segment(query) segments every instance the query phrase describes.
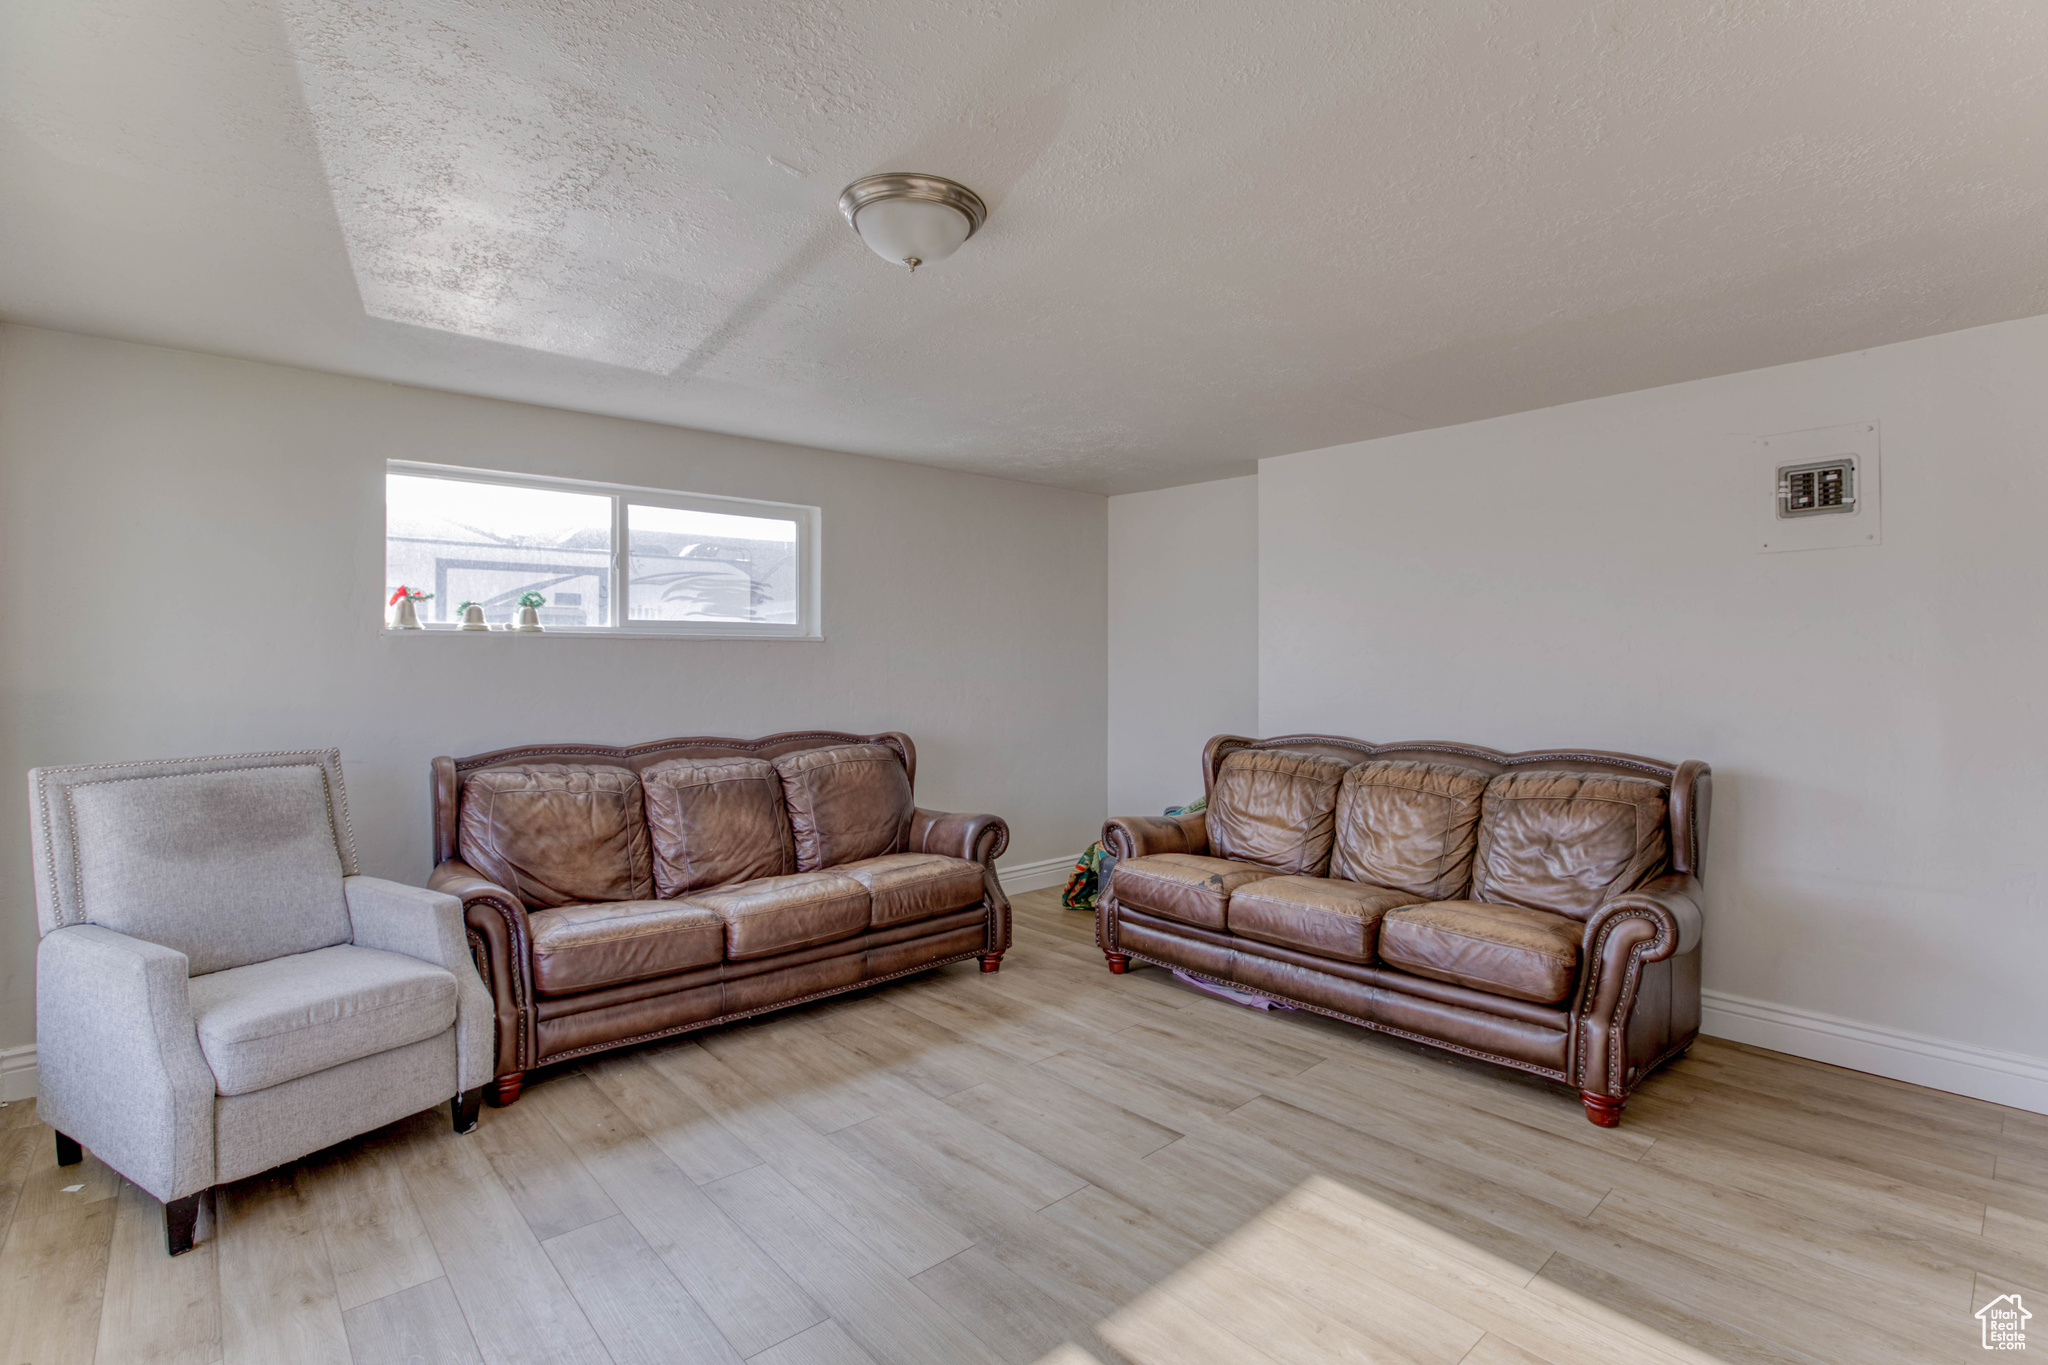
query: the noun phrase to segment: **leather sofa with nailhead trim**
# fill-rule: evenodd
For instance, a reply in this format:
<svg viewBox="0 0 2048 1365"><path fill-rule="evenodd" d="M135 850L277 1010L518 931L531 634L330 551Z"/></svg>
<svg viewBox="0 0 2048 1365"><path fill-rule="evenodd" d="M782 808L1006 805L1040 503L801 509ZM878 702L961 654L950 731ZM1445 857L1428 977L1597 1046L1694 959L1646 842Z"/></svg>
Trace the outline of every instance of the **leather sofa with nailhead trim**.
<svg viewBox="0 0 2048 1365"><path fill-rule="evenodd" d="M1010 941L1010 908L993 866L1009 841L1000 817L921 810L913 801L916 751L907 735L815 731L747 740L698 736L630 746L538 745L432 762L436 867L428 885L463 899L471 951L495 999L495 1078L485 1098L501 1106L517 1099L527 1070L695 1030L972 958L994 973Z"/></svg>
<svg viewBox="0 0 2048 1365"><path fill-rule="evenodd" d="M1700 1027L1701 872L1712 789L1708 765L1574 749L1510 754L1451 742L1374 743L1336 736L1294 735L1261 740L1219 735L1204 750L1206 811L1174 817L1110 819L1102 833L1109 866L1098 908L1098 941L1115 973L1137 960L1575 1086L1592 1123L1616 1126L1628 1094L1660 1064L1687 1049Z"/></svg>

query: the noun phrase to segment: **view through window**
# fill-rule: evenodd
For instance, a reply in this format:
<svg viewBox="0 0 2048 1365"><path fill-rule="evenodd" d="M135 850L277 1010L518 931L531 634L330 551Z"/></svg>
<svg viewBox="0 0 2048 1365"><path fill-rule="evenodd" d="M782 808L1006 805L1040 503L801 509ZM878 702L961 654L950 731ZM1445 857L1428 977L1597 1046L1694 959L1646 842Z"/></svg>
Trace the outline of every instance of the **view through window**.
<svg viewBox="0 0 2048 1365"><path fill-rule="evenodd" d="M454 629L463 619L463 606L475 602L492 628L506 628L537 595L539 622L544 629L622 633L816 635L814 575L817 509L564 480L539 479L393 462L387 471L387 601L401 586L416 595L417 616L426 628Z"/></svg>

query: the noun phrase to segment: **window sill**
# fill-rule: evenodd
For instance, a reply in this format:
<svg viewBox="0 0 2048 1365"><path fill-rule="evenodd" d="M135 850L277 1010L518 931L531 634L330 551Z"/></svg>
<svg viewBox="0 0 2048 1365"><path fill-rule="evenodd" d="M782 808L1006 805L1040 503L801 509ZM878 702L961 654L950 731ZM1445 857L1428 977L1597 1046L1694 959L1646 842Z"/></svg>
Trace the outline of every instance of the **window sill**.
<svg viewBox="0 0 2048 1365"><path fill-rule="evenodd" d="M527 639L544 638L566 638L681 641L702 640L773 642L823 642L823 634L772 634L744 632L618 630L583 627L554 627L535 632L498 629L487 631L469 631L450 625L432 625L413 629L381 628L379 634L388 637L419 637L423 638L462 637L474 639L509 638Z"/></svg>

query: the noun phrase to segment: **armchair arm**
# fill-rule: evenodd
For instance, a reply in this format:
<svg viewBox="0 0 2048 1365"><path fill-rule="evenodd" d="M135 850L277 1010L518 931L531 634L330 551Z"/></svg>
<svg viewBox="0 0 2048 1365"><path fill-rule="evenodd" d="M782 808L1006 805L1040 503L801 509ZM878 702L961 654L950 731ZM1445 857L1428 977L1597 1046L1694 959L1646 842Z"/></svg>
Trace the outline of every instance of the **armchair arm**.
<svg viewBox="0 0 2048 1365"><path fill-rule="evenodd" d="M37 1032L38 1114L45 1122L93 1150L101 1160L165 1203L199 1192L215 1183L215 1079L199 1047L189 996L189 960L182 952L89 923L54 929L40 941L37 953Z"/></svg>
<svg viewBox="0 0 2048 1365"><path fill-rule="evenodd" d="M405 955L444 967L457 978L457 1007L458 1091L470 1091L492 1080L494 1064L494 1003L468 950L464 903L453 895L366 876L344 878L344 890L354 944Z"/></svg>
<svg viewBox="0 0 2048 1365"><path fill-rule="evenodd" d="M1696 876L1671 872L1606 902L1588 920L1582 942L1583 976L1573 1013L1577 1031L1576 1082L1582 1090L1619 1097L1633 1078L1625 1074L1628 1019L1634 1007L1642 966L1696 948L1702 934L1701 889Z"/></svg>
<svg viewBox="0 0 2048 1365"><path fill-rule="evenodd" d="M1180 816L1152 817L1135 816L1111 818L1102 828L1101 841L1106 851L1119 860L1164 853L1185 853L1203 855L1208 853L1205 811Z"/></svg>
<svg viewBox="0 0 2048 1365"><path fill-rule="evenodd" d="M442 862L429 877L428 889L462 900L468 943L493 998L496 1036L494 1075L503 1076L524 1071L536 1062L530 936L526 909L517 896L480 876L463 861L452 859Z"/></svg>
<svg viewBox="0 0 2048 1365"><path fill-rule="evenodd" d="M1008 848L1009 836L1007 822L994 815L941 812L918 808L913 811L909 840L910 851L948 855L982 864L985 897L990 910L986 951L994 955L1004 952L1010 944L1011 909L993 863Z"/></svg>

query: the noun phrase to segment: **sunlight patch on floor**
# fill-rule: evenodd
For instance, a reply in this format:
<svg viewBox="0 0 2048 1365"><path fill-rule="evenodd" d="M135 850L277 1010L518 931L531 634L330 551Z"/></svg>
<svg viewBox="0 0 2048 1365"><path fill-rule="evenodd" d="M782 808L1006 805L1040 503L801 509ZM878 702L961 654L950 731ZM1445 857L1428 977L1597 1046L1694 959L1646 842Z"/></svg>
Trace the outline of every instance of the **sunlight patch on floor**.
<svg viewBox="0 0 2048 1365"><path fill-rule="evenodd" d="M1137 1365L1257 1365L1335 1361L1393 1365L1721 1365L1717 1358L1560 1287L1517 1265L1326 1177L1307 1180L1240 1230L1099 1325L1100 1336ZM1038 1365L1100 1365L1093 1356L1070 1343L1042 1358Z"/></svg>

